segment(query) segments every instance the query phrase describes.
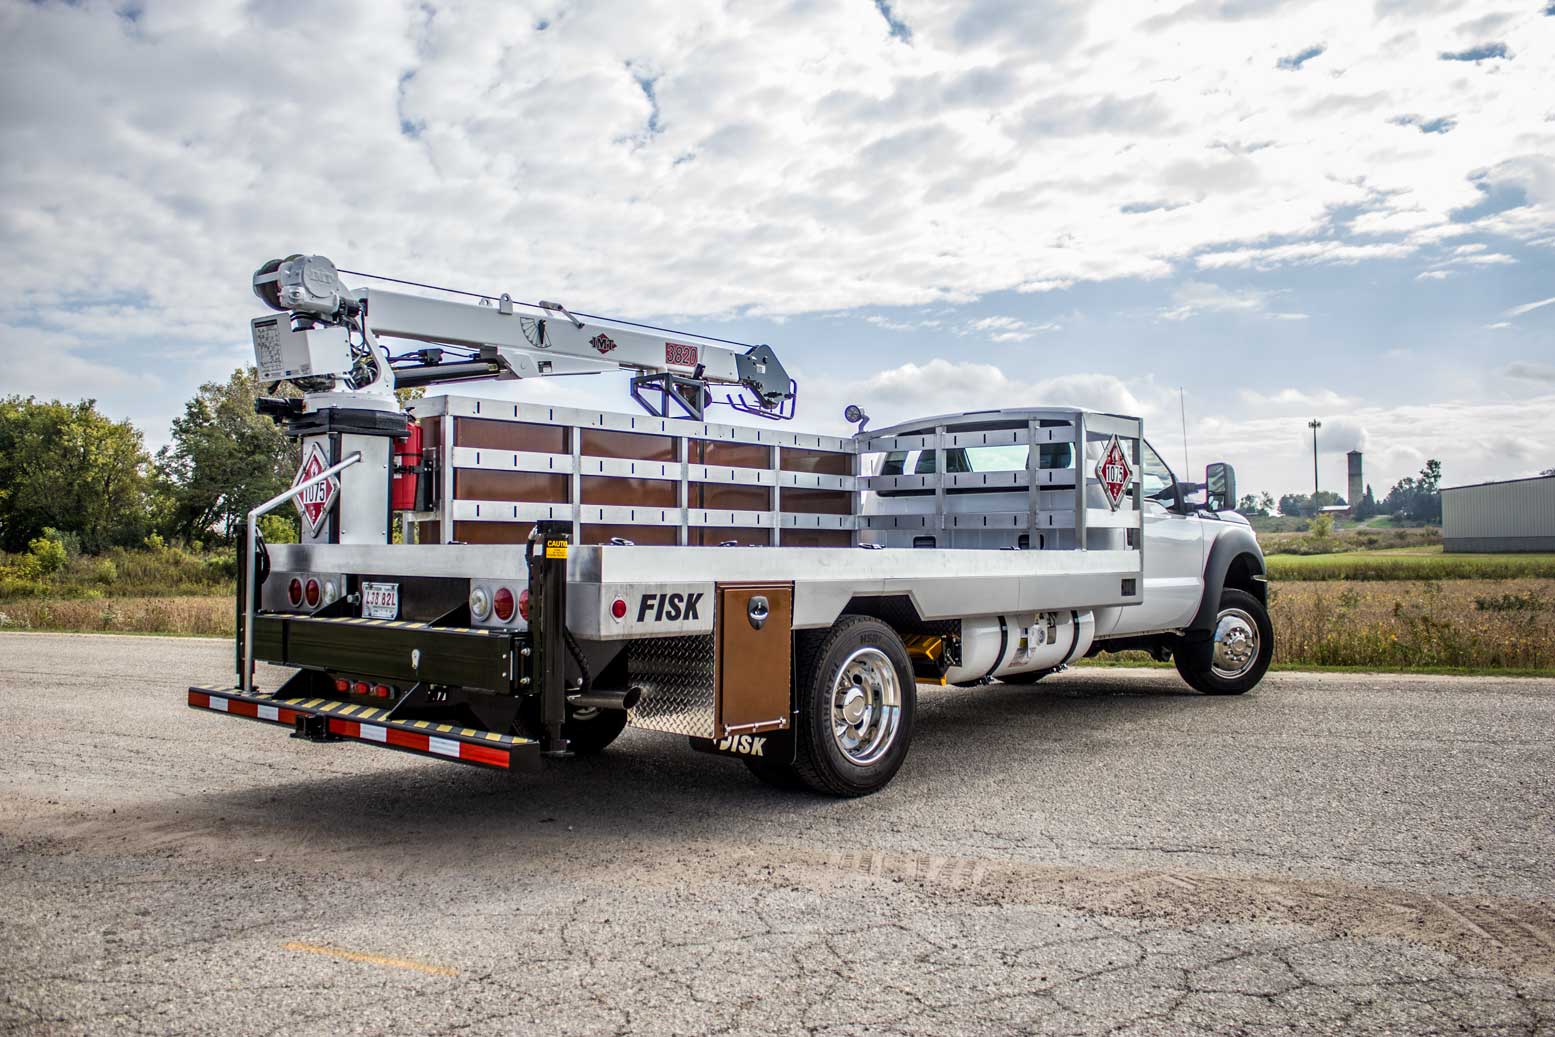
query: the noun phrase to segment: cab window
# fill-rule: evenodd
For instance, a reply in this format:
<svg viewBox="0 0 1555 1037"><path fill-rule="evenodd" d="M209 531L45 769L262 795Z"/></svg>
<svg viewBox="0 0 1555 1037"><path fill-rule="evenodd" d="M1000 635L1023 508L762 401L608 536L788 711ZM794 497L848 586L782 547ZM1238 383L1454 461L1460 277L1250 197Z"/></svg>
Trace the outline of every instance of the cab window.
<svg viewBox="0 0 1555 1037"><path fill-rule="evenodd" d="M1143 461L1141 477L1143 496L1147 499L1155 500L1169 508L1177 504L1177 484L1172 472L1156 451L1146 442L1143 447Z"/></svg>

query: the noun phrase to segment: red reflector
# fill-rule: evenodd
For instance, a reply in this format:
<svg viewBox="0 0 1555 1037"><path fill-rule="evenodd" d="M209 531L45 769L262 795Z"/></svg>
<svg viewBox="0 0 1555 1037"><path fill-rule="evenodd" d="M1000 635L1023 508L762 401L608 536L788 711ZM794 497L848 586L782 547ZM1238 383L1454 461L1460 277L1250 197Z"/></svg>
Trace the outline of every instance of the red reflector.
<svg viewBox="0 0 1555 1037"><path fill-rule="evenodd" d="M338 693L347 693L351 686L350 680L338 677L335 681L335 688Z"/></svg>
<svg viewBox="0 0 1555 1037"><path fill-rule="evenodd" d="M527 622L530 616L530 594L527 589L520 592L518 603L519 615Z"/></svg>
<svg viewBox="0 0 1555 1037"><path fill-rule="evenodd" d="M357 695L364 696L370 693L370 687L366 682L358 681L353 686L353 693Z"/></svg>
<svg viewBox="0 0 1555 1037"><path fill-rule="evenodd" d="M611 613L615 619L620 620L624 618L627 610L627 604L624 599L616 598L611 605Z"/></svg>
<svg viewBox="0 0 1555 1037"><path fill-rule="evenodd" d="M498 589L493 598L493 609L496 616L501 622L506 622L512 618L514 610L514 597L509 588L503 587Z"/></svg>
<svg viewBox="0 0 1555 1037"><path fill-rule="evenodd" d="M380 684L373 687L373 694L378 697L388 698L391 695L392 689L385 685Z"/></svg>
<svg viewBox="0 0 1555 1037"><path fill-rule="evenodd" d="M310 578L306 583L305 594L306 601L309 607L317 607L320 600L320 586L317 579Z"/></svg>
<svg viewBox="0 0 1555 1037"><path fill-rule="evenodd" d="M303 588L301 580L297 578L293 578L288 585L288 596L290 603L293 607L297 607L301 605L303 598Z"/></svg>

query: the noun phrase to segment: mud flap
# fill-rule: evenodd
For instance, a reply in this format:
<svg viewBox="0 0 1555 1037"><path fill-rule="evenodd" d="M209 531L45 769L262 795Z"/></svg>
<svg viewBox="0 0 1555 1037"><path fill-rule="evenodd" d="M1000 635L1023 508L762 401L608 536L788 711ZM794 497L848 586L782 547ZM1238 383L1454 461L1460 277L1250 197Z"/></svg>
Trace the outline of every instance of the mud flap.
<svg viewBox="0 0 1555 1037"><path fill-rule="evenodd" d="M795 759L795 741L791 730L775 730L756 734L739 734L717 740L698 738L688 738L688 743L693 750L704 753L734 758L757 759L777 764L792 764Z"/></svg>

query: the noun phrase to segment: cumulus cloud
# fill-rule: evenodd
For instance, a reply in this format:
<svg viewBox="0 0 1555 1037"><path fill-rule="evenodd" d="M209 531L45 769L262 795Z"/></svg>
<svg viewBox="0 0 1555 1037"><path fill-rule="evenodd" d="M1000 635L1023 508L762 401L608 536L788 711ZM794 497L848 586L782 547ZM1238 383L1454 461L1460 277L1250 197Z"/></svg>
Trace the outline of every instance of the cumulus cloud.
<svg viewBox="0 0 1555 1037"><path fill-rule="evenodd" d="M1445 400L1398 406L1362 406L1353 398L1328 389L1292 389L1238 399L1242 408L1228 408L1222 400L1198 402L1188 395L1190 455L1197 466L1212 459L1235 463L1240 481L1247 489L1279 492L1310 490L1313 442L1306 421L1318 417L1321 484L1343 492L1346 450L1364 451L1366 478L1382 493L1402 476L1415 474L1428 457L1441 459L1449 481L1522 475L1530 459L1555 456L1555 428L1547 421L1555 396L1546 394L1520 400ZM840 413L844 402L862 401L877 427L928 415L1010 406L1074 406L1144 417L1147 435L1161 448L1175 453L1181 437L1177 391L1146 379L1127 380L1105 373L1082 373L1047 379L1022 380L996 365L935 358L927 362L902 364L856 381L823 387L816 404L825 414L837 414L832 431L843 431ZM1496 446L1497 437L1523 445L1521 460ZM1495 438L1483 435L1486 428L1498 430Z"/></svg>
<svg viewBox="0 0 1555 1037"><path fill-rule="evenodd" d="M1329 410L1354 406L1357 401L1353 398L1344 396L1330 389L1303 390L1294 388L1286 388L1272 392L1260 392L1252 390L1244 390L1239 393L1241 400L1249 406L1261 410L1276 407L1296 411Z"/></svg>
<svg viewBox="0 0 1555 1037"><path fill-rule="evenodd" d="M1499 256L1555 237L1555 122L1546 121L1555 64L1533 9L1504 24L1466 24L1463 4L1178 0L1145 10L1123 0L940 0L734 5L712 0L569 6L489 0L435 6L415 0L342 0L325 19L306 6L226 0L189 4L80 2L0 5L0 93L26 103L0 105L0 253L7 286L0 323L70 337L73 356L135 374L144 367L107 347L132 335L175 345L186 366L163 377L162 414L176 409L214 364L243 361L251 270L271 256L318 251L350 266L489 293L560 299L598 311L697 318L859 312L908 325L910 307L1115 282L1415 258L1428 267L1454 235L1496 236ZM1280 315L1273 296L1225 300L1188 287L1171 311ZM1469 50L1490 39L1518 58L1445 68L1438 53ZM1388 128L1400 112L1458 120L1450 134ZM1047 322L1027 314L1025 327L982 330L992 335L1041 335Z"/></svg>
<svg viewBox="0 0 1555 1037"><path fill-rule="evenodd" d="M1030 381L1012 378L998 365L934 358L924 363L906 363L844 386L839 398L867 400L877 426L925 415L998 407L1072 406L1139 416L1160 412L1159 402L1142 396L1121 379L1107 374L1083 373Z"/></svg>
<svg viewBox="0 0 1555 1037"><path fill-rule="evenodd" d="M1526 399L1486 401L1446 400L1411 405L1354 407L1340 414L1317 413L1324 426L1319 432L1320 485L1344 493L1346 450L1362 449L1365 479L1381 494L1405 475L1414 475L1428 458L1441 459L1447 484L1524 475L1532 459L1555 457L1555 428L1547 421L1555 396L1547 394ZM1237 466L1239 483L1253 490L1311 491L1312 439L1306 421L1312 414L1296 413L1287 415L1247 416L1194 425L1193 454L1227 459ZM1499 440L1520 443L1521 456L1513 456L1497 445ZM1486 436L1486 429L1496 429L1496 436Z"/></svg>
<svg viewBox="0 0 1555 1037"><path fill-rule="evenodd" d="M356 265L489 291L601 300L630 311L789 313L861 305L904 305L1091 280L1161 276L1194 255L1199 265L1343 262L1376 255L1318 236L1336 207L1369 206L1384 220L1399 198L1423 223L1475 202L1471 173L1490 168L1502 180L1533 177L1554 133L1533 103L1551 70L1537 47L1496 90L1425 74L1437 51L1399 41L1362 6L1190 1L1167 12L1162 29L1216 33L1191 63L1144 32L1128 4L1029 4L1023 0L732 7L712 0L538 10L487 0L436 9L412 1L343 4L333 22L352 25L351 46L326 46L328 60L297 61L293 42L316 27L305 10L225 1L179 8L153 4L126 18L105 0L5 7L0 88L31 101L0 112L9 292L0 316L18 318L57 304L134 296L165 327L231 327L251 269L268 256L305 248ZM1376 141L1375 123L1404 97L1428 114L1447 106L1485 132L1422 163L1409 149ZM1247 73L1242 56L1289 35L1343 41L1344 91L1329 77L1300 77ZM1417 21L1421 40L1463 21L1427 10ZM175 256L179 278L145 278ZM1555 229L1543 216L1517 236ZM1526 25L1505 26L1509 49ZM1169 131L1159 147L1131 146Z"/></svg>

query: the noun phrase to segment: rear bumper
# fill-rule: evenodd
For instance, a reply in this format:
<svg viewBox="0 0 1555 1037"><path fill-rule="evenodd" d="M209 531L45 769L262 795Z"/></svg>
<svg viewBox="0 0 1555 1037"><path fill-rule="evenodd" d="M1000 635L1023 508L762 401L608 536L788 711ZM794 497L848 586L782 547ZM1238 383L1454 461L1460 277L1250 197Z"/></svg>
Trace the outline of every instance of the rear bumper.
<svg viewBox="0 0 1555 1037"><path fill-rule="evenodd" d="M259 661L348 674L364 674L399 682L422 682L506 692L520 675L513 631L435 627L422 623L351 618L328 618L263 614L254 619L254 657Z"/></svg>
<svg viewBox="0 0 1555 1037"><path fill-rule="evenodd" d="M321 718L315 726L327 731L329 737L362 742L411 753L504 770L533 770L539 767L540 743L533 739L424 720L384 720L386 710L317 698L277 698L230 689L188 688L188 707L276 724L296 730L311 718Z"/></svg>

